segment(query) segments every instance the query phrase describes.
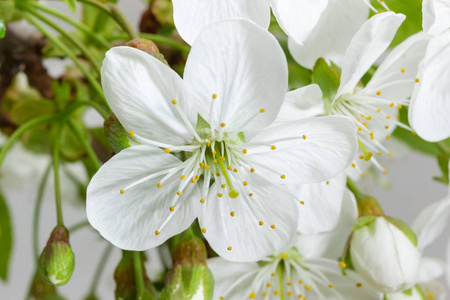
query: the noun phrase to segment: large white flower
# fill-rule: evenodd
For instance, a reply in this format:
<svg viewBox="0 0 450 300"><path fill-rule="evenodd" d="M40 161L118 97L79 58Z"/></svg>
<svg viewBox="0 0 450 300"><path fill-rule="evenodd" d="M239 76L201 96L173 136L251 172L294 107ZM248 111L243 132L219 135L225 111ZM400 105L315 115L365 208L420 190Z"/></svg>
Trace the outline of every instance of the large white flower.
<svg viewBox="0 0 450 300"><path fill-rule="evenodd" d="M367 168L369 161L385 172L383 167L379 164L375 156L393 154L382 143L390 138L390 135L396 126L405 126L397 120L398 111L403 105L407 105L416 81L416 76L419 63L423 57L429 38L426 34L419 34L412 36L392 50L379 66L365 87L360 86L360 81L364 75L389 46L398 28L405 19L404 15L388 12L375 15L365 23L355 35L346 51L342 66L342 71L339 88L335 96L323 106L322 94L317 91L317 87L309 86L289 93L280 115L284 120L292 120L303 117L305 109L308 111L328 115L342 115L350 117L358 129L358 135L360 150L358 162L351 164L356 171L349 174L356 175L363 174L363 170ZM303 100L309 98L307 102Z"/></svg>
<svg viewBox="0 0 450 300"><path fill-rule="evenodd" d="M339 225L332 231L323 234L304 236L299 234L295 244L300 247L290 249L284 252L272 255L257 263L232 263L219 258L208 259L208 265L215 277L215 286L214 299L236 300L247 299L289 299L294 298L309 299L311 295L317 299L381 299L381 294L374 291L358 276L351 271L347 271L347 276L343 276L341 268L335 259L337 258L336 252L342 252L346 240L352 229L352 225L357 216L357 212L355 200L349 192L340 212L340 218ZM345 237L336 243L335 236ZM324 255L333 259L319 258Z"/></svg>
<svg viewBox="0 0 450 300"><path fill-rule="evenodd" d="M298 217L296 203L281 184L319 182L336 175L350 163L356 148L353 123L345 117L312 118L271 125L280 110L287 88L287 64L283 53L275 38L266 31L250 22L235 20L215 23L209 26L199 35L189 55L183 79L161 62L141 51L126 47L115 47L107 53L102 70L102 83L107 101L124 127L141 145L125 149L105 164L93 178L88 188L87 213L89 221L105 238L120 248L132 250L142 250L154 247L187 228L198 217L203 232L213 249L221 256L234 261L253 261L284 248L295 233Z"/></svg>

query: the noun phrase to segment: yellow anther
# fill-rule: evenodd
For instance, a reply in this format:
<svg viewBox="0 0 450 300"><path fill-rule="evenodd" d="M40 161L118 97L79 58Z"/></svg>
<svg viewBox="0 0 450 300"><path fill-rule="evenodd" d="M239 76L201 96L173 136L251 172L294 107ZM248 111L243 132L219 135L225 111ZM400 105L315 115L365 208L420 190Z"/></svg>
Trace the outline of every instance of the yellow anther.
<svg viewBox="0 0 450 300"><path fill-rule="evenodd" d="M226 184L222 184L221 186L222 188L226 188Z"/></svg>
<svg viewBox="0 0 450 300"><path fill-rule="evenodd" d="M339 262L338 266L339 264L339 267L343 268L346 268L347 266L348 265L344 262Z"/></svg>
<svg viewBox="0 0 450 300"><path fill-rule="evenodd" d="M363 126L368 129L368 127L367 123L363 123Z"/></svg>
<svg viewBox="0 0 450 300"><path fill-rule="evenodd" d="M263 295L264 297L267 296L267 292L263 292Z"/></svg>
<svg viewBox="0 0 450 300"><path fill-rule="evenodd" d="M309 291L313 288L312 287L311 285L307 286L309 285L305 285L305 289Z"/></svg>
<svg viewBox="0 0 450 300"><path fill-rule="evenodd" d="M237 173L238 171L236 167L235 169L234 167L233 172Z"/></svg>
<svg viewBox="0 0 450 300"><path fill-rule="evenodd" d="M380 96L381 95L381 91L378 91L377 90L376 95Z"/></svg>
<svg viewBox="0 0 450 300"><path fill-rule="evenodd" d="M228 251L231 251L232 249L231 245L230 247L227 248Z"/></svg>
<svg viewBox="0 0 450 300"><path fill-rule="evenodd" d="M274 229L277 227L275 225L271 225L271 228Z"/></svg>
<svg viewBox="0 0 450 300"><path fill-rule="evenodd" d="M271 150L276 150L276 146L274 145L272 145L271 148Z"/></svg>
<svg viewBox="0 0 450 300"><path fill-rule="evenodd" d="M155 232L155 235L159 235L160 233L157 229Z"/></svg>
<svg viewBox="0 0 450 300"><path fill-rule="evenodd" d="M415 81L417 83L419 83L420 79L419 81L419 78L416 78Z"/></svg>
<svg viewBox="0 0 450 300"><path fill-rule="evenodd" d="M361 175L359 176L364 177L365 175L365 173L361 173Z"/></svg>
<svg viewBox="0 0 450 300"><path fill-rule="evenodd" d="M390 119L390 116L386 116L386 119Z"/></svg>
<svg viewBox="0 0 450 300"><path fill-rule="evenodd" d="M227 168L227 170L232 170L232 167L228 165Z"/></svg>
<svg viewBox="0 0 450 300"><path fill-rule="evenodd" d="M413 135L417 135L417 132L415 131L412 132Z"/></svg>
<svg viewBox="0 0 450 300"><path fill-rule="evenodd" d="M360 160L361 159L364 159L364 155L359 155Z"/></svg>
<svg viewBox="0 0 450 300"><path fill-rule="evenodd" d="M300 204L303 205L306 203L304 201L300 201Z"/></svg>
<svg viewBox="0 0 450 300"><path fill-rule="evenodd" d="M285 179L286 177L285 173L284 175L283 173L280 177L281 179Z"/></svg>
<svg viewBox="0 0 450 300"><path fill-rule="evenodd" d="M274 292L274 295L278 295L278 291L276 289Z"/></svg>
<svg viewBox="0 0 450 300"><path fill-rule="evenodd" d="M220 159L223 161L225 161L225 157L221 156Z"/></svg>
<svg viewBox="0 0 450 300"><path fill-rule="evenodd" d="M247 154L247 149L243 149L242 152L245 154Z"/></svg>
<svg viewBox="0 0 450 300"><path fill-rule="evenodd" d="M356 283L356 287L360 288L362 285L362 283Z"/></svg>
<svg viewBox="0 0 450 300"><path fill-rule="evenodd" d="M435 299L435 295L432 293L428 293L427 296L428 299Z"/></svg>
<svg viewBox="0 0 450 300"><path fill-rule="evenodd" d="M333 288L335 286L331 284L327 285L330 287L328 288Z"/></svg>
<svg viewBox="0 0 450 300"><path fill-rule="evenodd" d="M249 170L253 173L256 171L254 170L256 169L252 168Z"/></svg>
<svg viewBox="0 0 450 300"><path fill-rule="evenodd" d="M358 131L361 131L363 129L360 127L359 126Z"/></svg>
<svg viewBox="0 0 450 300"><path fill-rule="evenodd" d="M356 166L356 164L354 163L352 163L352 167L355 168Z"/></svg>
<svg viewBox="0 0 450 300"><path fill-rule="evenodd" d="M392 107L396 104L392 103L391 102L390 107Z"/></svg>
<svg viewBox="0 0 450 300"><path fill-rule="evenodd" d="M331 183L328 181L326 181L326 184L329 185Z"/></svg>
<svg viewBox="0 0 450 300"><path fill-rule="evenodd" d="M404 73L405 71L406 70L402 68L401 71L401 73ZM382 0L379 1L382 2Z"/></svg>
<svg viewBox="0 0 450 300"><path fill-rule="evenodd" d="M166 147L164 151L167 153L170 153L170 149L167 148Z"/></svg>
<svg viewBox="0 0 450 300"><path fill-rule="evenodd" d="M378 155L382 155L382 152L380 151L379 150Z"/></svg>
<svg viewBox="0 0 450 300"><path fill-rule="evenodd" d="M173 212L175 210L174 206L172 206L168 209Z"/></svg>
<svg viewBox="0 0 450 300"><path fill-rule="evenodd" d="M216 163L219 161L216 159L213 160L215 164Z"/></svg>
<svg viewBox="0 0 450 300"><path fill-rule="evenodd" d="M221 123L220 125L222 128L226 126L226 124L225 123Z"/></svg>
<svg viewBox="0 0 450 300"><path fill-rule="evenodd" d="M203 167L205 164L202 162L200 162L199 165L201 167Z"/></svg>
<svg viewBox="0 0 450 300"><path fill-rule="evenodd" d="M391 156L392 156L392 152L389 152L388 155Z"/></svg>
<svg viewBox="0 0 450 300"><path fill-rule="evenodd" d="M132 136L134 135L134 131L132 130L128 132L130 133L129 134Z"/></svg>
<svg viewBox="0 0 450 300"><path fill-rule="evenodd" d="M206 233L206 229L204 228L201 229L202 233Z"/></svg>
<svg viewBox="0 0 450 300"><path fill-rule="evenodd" d="M389 126L386 125L385 128L386 130L389 129Z"/></svg>
<svg viewBox="0 0 450 300"><path fill-rule="evenodd" d="M299 284L303 284L303 280L299 280L298 282Z"/></svg>
<svg viewBox="0 0 450 300"><path fill-rule="evenodd" d="M373 118L369 115L370 116L366 117L366 120L371 120Z"/></svg>
<svg viewBox="0 0 450 300"><path fill-rule="evenodd" d="M214 99L216 99L217 98L217 94L213 94L212 97Z"/></svg>
<svg viewBox="0 0 450 300"><path fill-rule="evenodd" d="M194 179L195 177L195 181L196 179L198 181L200 177L198 176L200 175L195 175Z"/></svg>
<svg viewBox="0 0 450 300"><path fill-rule="evenodd" d="M388 136L387 134L386 139L389 140L390 138L389 134Z"/></svg>
<svg viewBox="0 0 450 300"><path fill-rule="evenodd" d="M265 111L265 109L263 107L261 110L260 108L260 113L264 113Z"/></svg>
<svg viewBox="0 0 450 300"><path fill-rule="evenodd" d="M249 193L249 195L251 198L254 194L253 193Z"/></svg>
<svg viewBox="0 0 450 300"><path fill-rule="evenodd" d="M218 172L215 174L218 178L220 175L220 173Z"/></svg>
<svg viewBox="0 0 450 300"><path fill-rule="evenodd" d="M211 146L211 142L209 141L206 142L207 147L210 147Z"/></svg>
<svg viewBox="0 0 450 300"><path fill-rule="evenodd" d="M172 104L176 105L177 104L177 100L173 99L172 102Z"/></svg>
<svg viewBox="0 0 450 300"><path fill-rule="evenodd" d="M301 137L305 140L306 139L306 135L304 135Z"/></svg>
<svg viewBox="0 0 450 300"><path fill-rule="evenodd" d="M355 119L359 122L360 122L360 119L358 118Z"/></svg>
<svg viewBox="0 0 450 300"><path fill-rule="evenodd" d="M222 193L218 193L218 197L220 198L224 196L223 195Z"/></svg>
<svg viewBox="0 0 450 300"><path fill-rule="evenodd" d="M159 188L161 188L162 187L162 183L158 183L157 186Z"/></svg>
<svg viewBox="0 0 450 300"><path fill-rule="evenodd" d="M290 291L288 293L287 291L287 296L291 297L293 293Z"/></svg>
<svg viewBox="0 0 450 300"><path fill-rule="evenodd" d="M191 183L195 183L196 181L193 177L191 180Z"/></svg>
<svg viewBox="0 0 450 300"><path fill-rule="evenodd" d="M402 105L398 105L397 108L400 109L402 108Z"/></svg>
<svg viewBox="0 0 450 300"><path fill-rule="evenodd" d="M207 170L211 167L208 165L206 165L204 166L205 170Z"/></svg>
<svg viewBox="0 0 450 300"><path fill-rule="evenodd" d="M124 194L125 192L122 188L120 191L120 194Z"/></svg>
<svg viewBox="0 0 450 300"><path fill-rule="evenodd" d="M243 186L247 186L248 184L245 180L243 183Z"/></svg>
<svg viewBox="0 0 450 300"><path fill-rule="evenodd" d="M233 217L235 216L235 212L233 210L231 213L230 211L230 216Z"/></svg>
<svg viewBox="0 0 450 300"><path fill-rule="evenodd" d="M217 152L216 151L212 151L212 155L215 156Z"/></svg>
<svg viewBox="0 0 450 300"><path fill-rule="evenodd" d="M177 194L179 197L181 193L181 192L182 191L177 191L176 195Z"/></svg>
<svg viewBox="0 0 450 300"><path fill-rule="evenodd" d="M271 276L274 277L277 275L274 273L272 273Z"/></svg>
<svg viewBox="0 0 450 300"><path fill-rule="evenodd" d="M257 295L253 292L252 292L249 297L250 299L254 299L256 296Z"/></svg>
<svg viewBox="0 0 450 300"><path fill-rule="evenodd" d="M220 300L224 300L224 296L223 298L221 295Z"/></svg>
<svg viewBox="0 0 450 300"><path fill-rule="evenodd" d="M264 223L263 221L259 221L259 225L261 226L265 224Z"/></svg>
<svg viewBox="0 0 450 300"><path fill-rule="evenodd" d="M202 204L205 203L205 199L201 198L203 199L200 199L200 201Z"/></svg>
<svg viewBox="0 0 450 300"><path fill-rule="evenodd" d="M182 181L185 177L185 175L181 175L180 178Z"/></svg>
<svg viewBox="0 0 450 300"><path fill-rule="evenodd" d="M290 282L285 283L288 285L286 286L291 286L293 284Z"/></svg>
<svg viewBox="0 0 450 300"><path fill-rule="evenodd" d="M267 283L266 287L269 288L271 287L271 283Z"/></svg>
<svg viewBox="0 0 450 300"><path fill-rule="evenodd" d="M377 109L378 114L380 111L381 113L381 109Z"/></svg>
<svg viewBox="0 0 450 300"><path fill-rule="evenodd" d="M286 259L288 256L288 254L286 253L284 253L280 256L284 259Z"/></svg>

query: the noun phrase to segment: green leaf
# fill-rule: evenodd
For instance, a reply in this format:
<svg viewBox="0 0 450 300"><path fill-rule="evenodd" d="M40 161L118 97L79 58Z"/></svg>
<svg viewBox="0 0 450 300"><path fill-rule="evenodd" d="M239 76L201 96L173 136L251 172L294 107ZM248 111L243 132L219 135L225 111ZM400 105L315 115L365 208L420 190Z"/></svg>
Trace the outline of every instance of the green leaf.
<svg viewBox="0 0 450 300"><path fill-rule="evenodd" d="M371 216L365 216L358 218L355 222L353 226L353 230L356 230L368 225L372 222L376 220L377 218L377 216L369 215Z"/></svg>
<svg viewBox="0 0 450 300"><path fill-rule="evenodd" d="M76 4L76 0L61 0L66 3L73 13L76 13L77 8Z"/></svg>
<svg viewBox="0 0 450 300"><path fill-rule="evenodd" d="M21 125L37 117L51 114L55 112L54 102L44 99L32 99L30 100L25 100L17 102L13 107L11 111L11 121L18 125Z"/></svg>
<svg viewBox="0 0 450 300"><path fill-rule="evenodd" d="M12 232L12 226L9 212L6 201L2 194L0 192L0 277L3 281L7 281L8 277L8 268L11 255L13 241Z"/></svg>
<svg viewBox="0 0 450 300"><path fill-rule="evenodd" d="M434 177L433 179L441 182L447 185L449 184L449 167L450 155L446 154L441 154L437 156L438 164L442 173L443 174L439 177Z"/></svg>
<svg viewBox="0 0 450 300"><path fill-rule="evenodd" d="M6 26L3 20L4 19L0 19L0 39L2 39L6 34Z"/></svg>
<svg viewBox="0 0 450 300"><path fill-rule="evenodd" d="M326 106L330 106L334 99L340 84L340 77L336 70L333 66L329 66L323 58L319 58L315 64L311 75L312 83L318 84L321 89L323 93L323 98Z"/></svg>
<svg viewBox="0 0 450 300"><path fill-rule="evenodd" d="M416 234L414 232L406 223L399 219L392 217L385 216L386 220L395 226L403 232L413 244L415 246L417 246L418 242Z"/></svg>

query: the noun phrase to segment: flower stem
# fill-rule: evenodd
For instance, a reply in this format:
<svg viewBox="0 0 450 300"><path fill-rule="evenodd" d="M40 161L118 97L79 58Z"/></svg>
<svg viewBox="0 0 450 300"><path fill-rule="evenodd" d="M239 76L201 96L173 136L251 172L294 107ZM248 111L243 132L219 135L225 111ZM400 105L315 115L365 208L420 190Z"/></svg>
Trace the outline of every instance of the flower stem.
<svg viewBox="0 0 450 300"><path fill-rule="evenodd" d="M81 229L90 225L90 223L86 220L75 224L68 228L68 229L71 234Z"/></svg>
<svg viewBox="0 0 450 300"><path fill-rule="evenodd" d="M132 39L138 39L139 37L138 33L135 30L121 10L113 3L106 3L106 6L110 8L112 15L117 22L127 33L130 37Z"/></svg>
<svg viewBox="0 0 450 300"><path fill-rule="evenodd" d="M360 191L357 187L355 183L348 177L347 178L347 187L354 195L357 201L365 196L365 194Z"/></svg>
<svg viewBox="0 0 450 300"><path fill-rule="evenodd" d="M133 259L134 269L135 279L136 285L137 295L136 299L141 299L144 289L144 280L142 274L141 252L137 251L133 251Z"/></svg>
<svg viewBox="0 0 450 300"><path fill-rule="evenodd" d="M186 54L190 52L190 48L189 46L176 41L170 38L163 36L153 34L145 33L139 33L139 37L151 40L156 43L165 44L174 48ZM125 40L127 39L127 35L123 34L118 34L120 35L106 35L105 37L106 39L111 41L118 40Z"/></svg>
<svg viewBox="0 0 450 300"><path fill-rule="evenodd" d="M106 264L113 248L111 244L108 244L105 249L103 253L100 261L95 272L89 292L88 297L91 296L95 296L95 293L103 271Z"/></svg>
<svg viewBox="0 0 450 300"><path fill-rule="evenodd" d="M39 256L39 228L40 214L41 206L45 189L49 176L52 164L49 164L49 165L46 169L42 177L41 181L39 185L37 197L34 209L33 224L33 247L36 265L38 264Z"/></svg>
<svg viewBox="0 0 450 300"><path fill-rule="evenodd" d="M58 125L56 134L54 138L53 145L53 167L54 173L55 195L56 206L57 218L57 226L64 226L62 208L61 190L60 185L59 162L60 164L60 152L61 144L60 142L63 125L62 123Z"/></svg>
<svg viewBox="0 0 450 300"><path fill-rule="evenodd" d="M73 132L84 148L91 162L95 167L97 170L99 169L101 164L100 163L95 153L95 152L90 144L83 135L80 131L78 127L75 126L71 120L70 121L69 119L68 124L70 128Z"/></svg>
<svg viewBox="0 0 450 300"><path fill-rule="evenodd" d="M45 115L47 116L38 117L31 120L27 122L18 128L8 139L1 149L0 154L0 168L6 155L8 151L13 145L16 140L19 139L22 134L29 129L33 127L54 121L60 118L60 115Z"/></svg>

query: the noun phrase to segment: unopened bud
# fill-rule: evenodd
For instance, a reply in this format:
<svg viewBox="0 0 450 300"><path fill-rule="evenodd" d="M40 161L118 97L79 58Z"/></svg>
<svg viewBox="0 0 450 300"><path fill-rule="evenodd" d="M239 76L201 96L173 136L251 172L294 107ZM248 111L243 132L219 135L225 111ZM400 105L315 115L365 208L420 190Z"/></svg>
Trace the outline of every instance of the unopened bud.
<svg viewBox="0 0 450 300"><path fill-rule="evenodd" d="M145 53L149 54L162 62L167 65L169 65L168 64L164 57L159 51L158 47L150 40L144 39L135 39L125 43L125 46L127 46L135 48L145 52Z"/></svg>
<svg viewBox="0 0 450 300"><path fill-rule="evenodd" d="M161 300L168 300L183 299L187 300L196 299L212 299L214 286L213 276L206 263L207 255L207 251L203 241L192 234L187 234L182 239L174 248L172 252L172 256L173 264L166 277L165 286L161 295Z"/></svg>
<svg viewBox="0 0 450 300"><path fill-rule="evenodd" d="M43 279L50 284L59 285L63 285L68 282L73 272L75 264L74 255L70 246L69 239L69 231L63 226L56 226L52 232L46 246L43 251L39 259L39 270Z"/></svg>
<svg viewBox="0 0 450 300"><path fill-rule="evenodd" d="M363 196L358 198L357 201L357 205L358 209L359 217L370 216L384 216L384 212L382 208L379 204L376 198L375 198L371 196L365 195Z"/></svg>

